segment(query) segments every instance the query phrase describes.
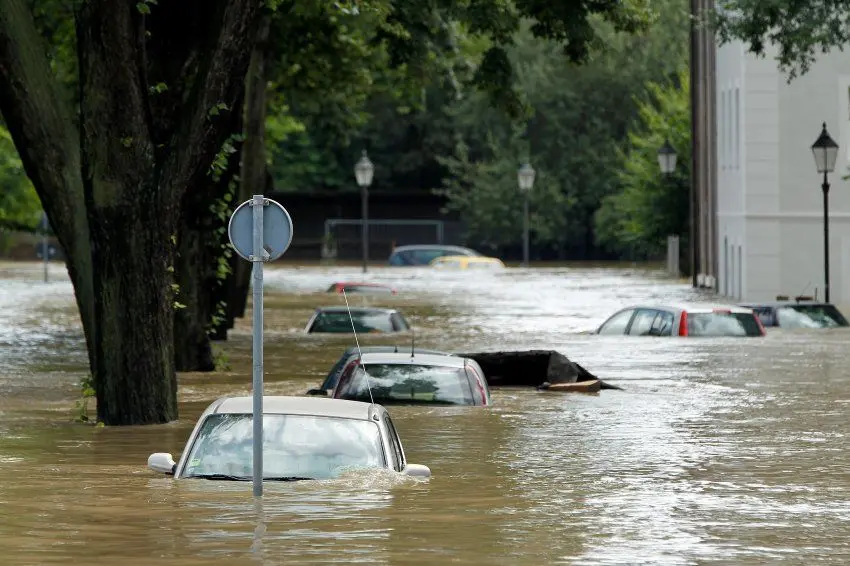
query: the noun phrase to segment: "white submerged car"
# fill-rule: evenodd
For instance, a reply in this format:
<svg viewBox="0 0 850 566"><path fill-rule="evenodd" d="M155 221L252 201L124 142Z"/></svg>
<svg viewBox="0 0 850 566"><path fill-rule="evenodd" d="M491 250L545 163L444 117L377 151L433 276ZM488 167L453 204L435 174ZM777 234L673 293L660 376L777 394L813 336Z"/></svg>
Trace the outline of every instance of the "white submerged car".
<svg viewBox="0 0 850 566"><path fill-rule="evenodd" d="M390 469L411 476L430 478L430 469L426 466L407 463L402 445L388 412L382 406L364 402L308 397L265 396L264 400L263 433L263 476L265 481L291 481L335 478L348 470L370 468ZM177 463L169 453L153 453L148 460L148 468L178 478L248 481L252 480L253 443L252 397L239 397L223 397L213 402L200 417Z"/></svg>

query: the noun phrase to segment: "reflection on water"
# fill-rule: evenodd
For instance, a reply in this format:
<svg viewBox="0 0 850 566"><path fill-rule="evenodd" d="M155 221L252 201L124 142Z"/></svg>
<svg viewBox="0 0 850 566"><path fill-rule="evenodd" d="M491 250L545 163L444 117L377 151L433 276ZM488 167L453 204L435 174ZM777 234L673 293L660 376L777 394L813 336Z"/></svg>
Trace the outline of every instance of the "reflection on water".
<svg viewBox="0 0 850 566"><path fill-rule="evenodd" d="M589 268L511 269L496 273L436 272L420 268L376 269L365 275L352 268L270 267L265 274L267 394L300 394L319 383L351 337L307 335L302 330L315 306L344 304L341 296L320 292L337 279L392 283L399 296L351 296L352 303L401 308L415 329L417 347L449 350L554 348L625 390L581 395L511 389L494 390L492 409L457 407L390 407L410 461L431 466L434 476L425 482L383 471L329 481L269 484L261 503L250 498L250 482L172 481L143 468L150 452L169 451L178 456L198 414L218 395L250 393L250 315L221 347L232 366L224 372L180 376L181 420L156 427L96 428L71 422L77 386L87 367L84 345L67 277L57 266L48 285L41 282L40 266L0 265L0 489L0 548L5 564L65 564L76 561L131 564L287 563L460 564L803 564L843 558L850 550L845 540L850 513L848 423L848 330L769 330L766 339L675 339L602 337L577 333L594 328L614 310L635 302L705 300L702 294L646 270ZM363 343L412 345L408 335L363 337Z"/></svg>

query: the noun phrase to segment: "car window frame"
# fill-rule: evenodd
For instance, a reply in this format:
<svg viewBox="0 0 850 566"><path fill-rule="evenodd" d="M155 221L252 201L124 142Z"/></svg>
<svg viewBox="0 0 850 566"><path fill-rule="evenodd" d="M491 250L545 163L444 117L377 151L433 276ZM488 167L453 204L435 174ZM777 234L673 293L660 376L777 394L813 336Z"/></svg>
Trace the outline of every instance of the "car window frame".
<svg viewBox="0 0 850 566"><path fill-rule="evenodd" d="M602 335L626 335L628 329L629 329L634 316L638 309L633 307L623 309L612 315L605 321L601 324L597 330L597 334ZM621 333L607 333L603 331L606 326L618 317L629 312L631 313Z"/></svg>
<svg viewBox="0 0 850 566"><path fill-rule="evenodd" d="M388 412L383 415L384 426L386 428L388 440L390 444L391 460L397 460L398 467L394 471L401 472L406 466L406 461L401 442L396 429Z"/></svg>
<svg viewBox="0 0 850 566"><path fill-rule="evenodd" d="M648 333L654 325L655 321L662 312L656 308L636 308L634 314L630 320L624 333L624 335L637 336L652 336ZM631 330L638 318L642 313L648 313L652 317L646 334L635 335L637 334L631 334Z"/></svg>

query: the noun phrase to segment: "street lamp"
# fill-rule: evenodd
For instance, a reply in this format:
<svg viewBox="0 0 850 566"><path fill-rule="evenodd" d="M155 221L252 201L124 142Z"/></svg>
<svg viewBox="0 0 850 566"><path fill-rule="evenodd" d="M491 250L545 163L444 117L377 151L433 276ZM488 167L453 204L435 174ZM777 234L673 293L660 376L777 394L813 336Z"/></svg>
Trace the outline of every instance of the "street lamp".
<svg viewBox="0 0 850 566"><path fill-rule="evenodd" d="M362 200L361 211L361 230L362 256L362 269L363 273L367 273L367 268L369 252L368 198L368 189L372 182L373 178L374 168L373 164L368 158L366 150L362 150L362 155L356 164L354 170L357 182L361 189L361 196Z"/></svg>
<svg viewBox="0 0 850 566"><path fill-rule="evenodd" d="M670 144L669 139L665 139L664 143L659 149L657 153L657 160L663 176L672 178L676 169L677 159L677 154L673 146ZM697 287L697 274L696 259L697 248L696 244L697 240L694 228L695 224L695 209L693 199L691 199L691 217L689 229L690 259L692 275L692 283L693 287Z"/></svg>
<svg viewBox="0 0 850 566"><path fill-rule="evenodd" d="M524 197L524 207L523 211L524 216L523 247L523 261L522 266L527 267L529 263L529 215L528 196L533 186L536 173L530 164L526 163L519 168L517 175L519 188Z"/></svg>
<svg viewBox="0 0 850 566"><path fill-rule="evenodd" d="M677 153L668 140L665 140L664 144L658 151L657 155L658 161L662 174L667 175L672 174L675 170L677 158Z"/></svg>
<svg viewBox="0 0 850 566"><path fill-rule="evenodd" d="M820 135L811 147L818 173L823 173L822 191L823 195L824 237L824 288L825 302L830 303L829 247L828 195L830 186L828 180L828 174L834 171L839 146L828 134L825 121L822 127L822 131Z"/></svg>

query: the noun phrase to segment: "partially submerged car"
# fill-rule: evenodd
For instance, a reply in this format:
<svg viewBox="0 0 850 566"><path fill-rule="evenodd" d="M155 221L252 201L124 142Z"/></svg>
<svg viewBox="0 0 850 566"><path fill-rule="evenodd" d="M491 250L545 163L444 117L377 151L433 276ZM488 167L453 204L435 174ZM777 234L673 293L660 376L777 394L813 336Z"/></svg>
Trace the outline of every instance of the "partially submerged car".
<svg viewBox="0 0 850 566"><path fill-rule="evenodd" d="M763 326L768 327L795 328L830 328L850 326L847 320L833 304L814 301L807 298L798 298L794 301L790 301L786 297L780 296L775 303L757 303L741 305L753 310L759 318Z"/></svg>
<svg viewBox="0 0 850 566"><path fill-rule="evenodd" d="M263 480L268 481L288 481L336 478L348 470L375 468L388 468L411 476L430 477L430 469L424 466L407 463L400 439L386 409L377 404L316 398L267 396L263 400ZM153 453L148 460L148 467L154 471L180 478L195 478L217 480L251 481L253 461L253 430L252 397L222 397L211 404L200 417L177 463L169 453Z"/></svg>
<svg viewBox="0 0 850 566"><path fill-rule="evenodd" d="M445 256L481 256L477 251L467 248L458 246L440 245L407 245L394 248L388 260L390 266L425 266L429 265L431 261L438 257Z"/></svg>
<svg viewBox="0 0 850 566"><path fill-rule="evenodd" d="M641 305L625 308L615 313L596 330L595 334L608 335L716 337L724 336L756 337L765 335L765 331L759 319L751 309L732 305L717 305L692 304L688 305Z"/></svg>
<svg viewBox="0 0 850 566"><path fill-rule="evenodd" d="M504 264L500 259L491 257L479 256L460 256L454 255L452 256L444 256L438 257L431 261L429 265L433 268L437 269L454 270L500 270L505 268Z"/></svg>
<svg viewBox="0 0 850 566"><path fill-rule="evenodd" d="M360 354L383 353L397 353L406 351L413 352L413 346L387 346L383 345L373 346L365 346L359 347L355 345L346 349L330 370L324 381L319 388L310 389L307 393L309 395L330 395L337 384L341 375L347 364ZM452 354L440 351L432 350L417 349L414 351L418 354L453 355Z"/></svg>
<svg viewBox="0 0 850 566"><path fill-rule="evenodd" d="M355 331L359 333L390 333L410 330L410 326L400 312L394 309L382 308L360 307L348 309L346 306L336 307L318 307L306 325L306 332L311 333L351 333Z"/></svg>
<svg viewBox="0 0 850 566"><path fill-rule="evenodd" d="M477 362L469 358L450 355L439 355L407 352L403 353L374 353L358 356L348 362L332 395L334 399L363 400L384 404L425 404L490 406L490 391L483 371Z"/></svg>
<svg viewBox="0 0 850 566"><path fill-rule="evenodd" d="M335 282L327 290L327 292L341 294L344 292L347 294L378 294L385 295L389 294L393 295L397 295L397 290L391 286L375 283L353 282Z"/></svg>

